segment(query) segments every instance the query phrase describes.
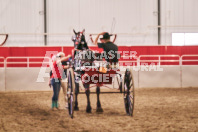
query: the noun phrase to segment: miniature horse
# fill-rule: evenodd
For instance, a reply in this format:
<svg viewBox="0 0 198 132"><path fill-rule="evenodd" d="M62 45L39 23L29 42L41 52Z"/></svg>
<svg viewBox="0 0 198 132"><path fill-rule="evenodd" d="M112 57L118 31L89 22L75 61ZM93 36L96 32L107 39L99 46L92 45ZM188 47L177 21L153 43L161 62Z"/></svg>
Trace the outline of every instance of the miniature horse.
<svg viewBox="0 0 198 132"><path fill-rule="evenodd" d="M92 54L94 53L90 50L89 49L86 42L84 32L86 31L84 30L81 32L76 32L74 29L73 31L75 35L75 36L72 37L72 41L74 42L74 49L75 47L74 58L75 58L74 61L75 61L74 63L78 62L80 60L81 62L81 59L79 57L80 53L82 55L84 53L86 54L92 52ZM74 110L78 111L79 110L78 103L79 86L79 80L81 79L81 75L83 71L75 71L75 101ZM87 104L86 111L87 113L91 113L92 107L91 109L90 99L90 95L89 84L84 84L86 96L87 96ZM99 97L100 93L100 88L98 85L96 89L97 97L97 108L96 112L103 112L103 109L102 109ZM93 56L90 58L84 58L86 59L90 62L92 63L94 60ZM75 64L74 67L75 69Z"/></svg>

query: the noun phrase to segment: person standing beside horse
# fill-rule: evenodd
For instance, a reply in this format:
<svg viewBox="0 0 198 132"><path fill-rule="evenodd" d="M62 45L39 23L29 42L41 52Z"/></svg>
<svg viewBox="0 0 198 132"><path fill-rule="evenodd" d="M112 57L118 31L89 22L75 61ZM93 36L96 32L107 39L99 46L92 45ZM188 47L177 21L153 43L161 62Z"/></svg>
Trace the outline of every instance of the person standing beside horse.
<svg viewBox="0 0 198 132"><path fill-rule="evenodd" d="M52 67L52 73L50 77L50 81L49 83L50 87L51 85L53 86L53 90L52 105L52 110L54 110L54 108L59 108L58 99L62 79L66 78L66 73L65 75L64 69L68 69L69 67L68 65L64 66L63 67L62 62L66 61L67 59L68 61L71 56L72 55L68 55L66 58L64 54L65 53L60 53L58 54L53 56L52 59L53 63L51 69ZM66 93L66 87L62 85L63 91L65 95Z"/></svg>

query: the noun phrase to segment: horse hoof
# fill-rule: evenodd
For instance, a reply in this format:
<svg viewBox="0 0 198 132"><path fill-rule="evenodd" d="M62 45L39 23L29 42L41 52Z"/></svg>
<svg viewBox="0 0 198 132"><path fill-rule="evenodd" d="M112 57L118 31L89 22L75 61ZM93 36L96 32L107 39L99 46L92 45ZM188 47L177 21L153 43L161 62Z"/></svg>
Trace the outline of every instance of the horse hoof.
<svg viewBox="0 0 198 132"><path fill-rule="evenodd" d="M91 109L92 111L91 107L87 107L86 110L87 113L91 113Z"/></svg>
<svg viewBox="0 0 198 132"><path fill-rule="evenodd" d="M103 112L103 109L100 107L96 109L96 112L101 113Z"/></svg>
<svg viewBox="0 0 198 132"><path fill-rule="evenodd" d="M76 107L75 105L74 109L75 111L79 111L79 107Z"/></svg>

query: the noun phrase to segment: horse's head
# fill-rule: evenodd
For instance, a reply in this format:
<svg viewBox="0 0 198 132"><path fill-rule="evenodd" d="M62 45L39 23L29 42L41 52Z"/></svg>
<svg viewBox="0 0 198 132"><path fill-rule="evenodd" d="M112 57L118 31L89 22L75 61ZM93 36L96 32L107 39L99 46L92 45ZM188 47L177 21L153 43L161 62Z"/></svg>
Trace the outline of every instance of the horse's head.
<svg viewBox="0 0 198 132"><path fill-rule="evenodd" d="M80 42L82 41L83 38L85 41L85 37L84 34L85 30L84 30L81 32L76 32L73 28L73 31L75 35L73 37L72 35L72 40L76 46L77 45L81 43Z"/></svg>
<svg viewBox="0 0 198 132"><path fill-rule="evenodd" d="M79 50L81 50L88 49L88 48L85 38L85 34L84 36L85 28L83 31L79 32L76 32L73 28L73 31L75 35L73 37L72 35L72 40L74 43L74 47Z"/></svg>

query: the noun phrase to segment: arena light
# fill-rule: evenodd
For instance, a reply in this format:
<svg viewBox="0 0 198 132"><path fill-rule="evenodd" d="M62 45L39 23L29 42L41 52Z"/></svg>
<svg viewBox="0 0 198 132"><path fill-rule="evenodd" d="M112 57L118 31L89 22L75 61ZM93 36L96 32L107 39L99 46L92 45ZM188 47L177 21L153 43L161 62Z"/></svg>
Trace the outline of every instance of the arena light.
<svg viewBox="0 0 198 132"><path fill-rule="evenodd" d="M198 45L198 33L185 33L185 45Z"/></svg>
<svg viewBox="0 0 198 132"><path fill-rule="evenodd" d="M172 45L176 46L191 45L198 45L198 33L172 33Z"/></svg>
<svg viewBox="0 0 198 132"><path fill-rule="evenodd" d="M185 37L184 33L172 33L172 45L175 46L180 46L184 45L185 41L185 39L184 41Z"/></svg>

